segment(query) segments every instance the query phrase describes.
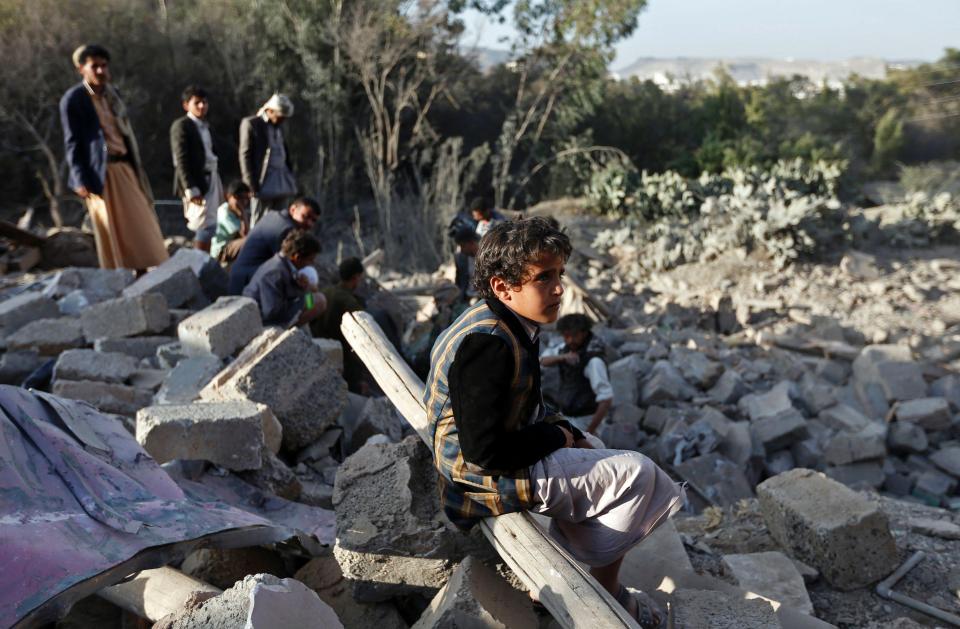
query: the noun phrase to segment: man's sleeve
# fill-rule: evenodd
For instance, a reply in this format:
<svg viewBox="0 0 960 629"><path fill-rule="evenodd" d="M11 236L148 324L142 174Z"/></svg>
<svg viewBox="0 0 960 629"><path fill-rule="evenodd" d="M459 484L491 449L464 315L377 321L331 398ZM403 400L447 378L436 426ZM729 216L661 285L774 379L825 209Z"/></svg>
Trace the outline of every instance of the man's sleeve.
<svg viewBox="0 0 960 629"><path fill-rule="evenodd" d="M179 182L185 195L189 196L190 188L196 188L196 182L191 180L191 176L187 169L189 162L187 147L186 129L182 119L179 119L171 125L170 132L170 140L172 156L174 164L175 176Z"/></svg>
<svg viewBox="0 0 960 629"><path fill-rule="evenodd" d="M86 152L86 147L81 145L77 138L73 113L70 109L70 91L60 100L60 115L64 138L65 157L70 174L70 181L77 186L85 186L89 188L83 169L88 168Z"/></svg>
<svg viewBox="0 0 960 629"><path fill-rule="evenodd" d="M290 321L290 305L279 286L282 279L280 273L270 272L263 275L257 279L258 297L262 320L264 325L273 325L286 327Z"/></svg>
<svg viewBox="0 0 960 629"><path fill-rule="evenodd" d="M250 119L244 118L241 123L240 130L239 159L242 179L245 184L250 187L252 193L255 195L259 192L259 173L254 173L253 156L253 138L254 130Z"/></svg>
<svg viewBox="0 0 960 629"><path fill-rule="evenodd" d="M607 368L602 359L598 357L593 357L587 364L583 372L585 377L589 380L597 402L600 402L613 399L613 390L609 380Z"/></svg>
<svg viewBox="0 0 960 629"><path fill-rule="evenodd" d="M504 340L487 334L471 334L462 342L449 369L450 396L461 449L465 460L490 470L514 470L530 466L565 444L565 437L559 427L545 422L537 422L515 431L506 431L505 426L511 403L511 384L514 356Z"/></svg>

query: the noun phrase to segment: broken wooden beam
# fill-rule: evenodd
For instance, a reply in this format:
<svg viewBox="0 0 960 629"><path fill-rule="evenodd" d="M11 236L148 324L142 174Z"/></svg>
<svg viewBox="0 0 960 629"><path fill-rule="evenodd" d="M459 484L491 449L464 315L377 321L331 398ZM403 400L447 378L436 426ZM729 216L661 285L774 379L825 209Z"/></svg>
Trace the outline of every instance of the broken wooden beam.
<svg viewBox="0 0 960 629"><path fill-rule="evenodd" d="M8 239L19 244L34 247L41 247L44 243L46 239L31 232L27 231L8 221L4 220L0 220L0 237Z"/></svg>
<svg viewBox="0 0 960 629"><path fill-rule="evenodd" d="M601 629L639 626L605 589L571 557L556 545L543 528L526 511L483 519L480 525L482 531L503 559L563 628L586 627ZM340 327L345 337L388 398L429 447L433 441L423 400L424 384L395 350L373 318L364 311L344 314Z"/></svg>

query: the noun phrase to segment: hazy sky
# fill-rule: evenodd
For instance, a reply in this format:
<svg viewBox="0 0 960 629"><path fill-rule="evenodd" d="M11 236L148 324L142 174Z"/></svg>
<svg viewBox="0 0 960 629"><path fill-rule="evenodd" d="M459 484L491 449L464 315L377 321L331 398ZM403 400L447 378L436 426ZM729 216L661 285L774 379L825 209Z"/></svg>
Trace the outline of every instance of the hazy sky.
<svg viewBox="0 0 960 629"><path fill-rule="evenodd" d="M960 47L960 0L649 0L633 36L619 45L617 58L611 66L615 69L628 64L639 57L738 57L753 56L783 58L788 57L830 60L861 56L901 59L935 60L946 47ZM498 39L511 33L509 27L485 22L482 15L470 12L463 17L468 30L468 44L478 40L481 47L506 48Z"/></svg>

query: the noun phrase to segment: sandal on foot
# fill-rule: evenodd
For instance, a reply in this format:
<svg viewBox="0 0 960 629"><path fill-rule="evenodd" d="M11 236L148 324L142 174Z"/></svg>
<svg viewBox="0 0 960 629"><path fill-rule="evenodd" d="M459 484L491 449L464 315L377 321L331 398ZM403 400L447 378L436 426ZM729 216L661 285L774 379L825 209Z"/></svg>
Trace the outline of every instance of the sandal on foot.
<svg viewBox="0 0 960 629"><path fill-rule="evenodd" d="M667 626L666 619L666 614L658 604L647 594L639 590L630 589L621 584L620 588L615 598L640 625L644 629L663 629Z"/></svg>

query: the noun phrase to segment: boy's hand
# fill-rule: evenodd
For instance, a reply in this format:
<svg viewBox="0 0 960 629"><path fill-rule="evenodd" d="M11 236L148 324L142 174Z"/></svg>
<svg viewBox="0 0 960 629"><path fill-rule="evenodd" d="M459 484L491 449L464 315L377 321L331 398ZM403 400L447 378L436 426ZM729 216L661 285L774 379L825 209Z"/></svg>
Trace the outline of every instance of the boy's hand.
<svg viewBox="0 0 960 629"><path fill-rule="evenodd" d="M563 433L565 437L565 443L563 447L569 448L574 446L574 441L573 434L569 431L561 426L557 426Z"/></svg>

